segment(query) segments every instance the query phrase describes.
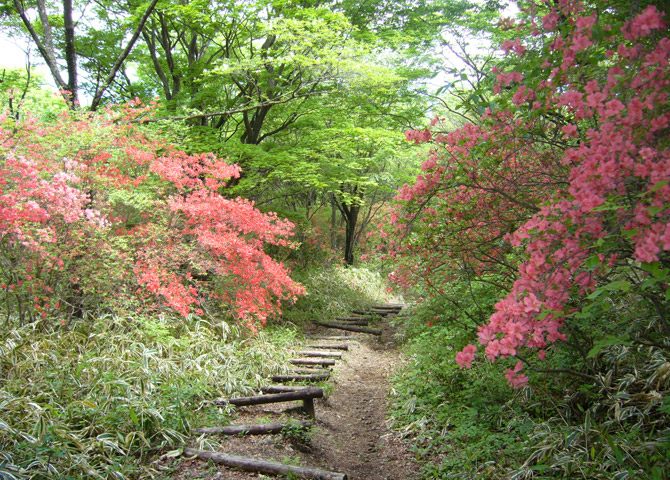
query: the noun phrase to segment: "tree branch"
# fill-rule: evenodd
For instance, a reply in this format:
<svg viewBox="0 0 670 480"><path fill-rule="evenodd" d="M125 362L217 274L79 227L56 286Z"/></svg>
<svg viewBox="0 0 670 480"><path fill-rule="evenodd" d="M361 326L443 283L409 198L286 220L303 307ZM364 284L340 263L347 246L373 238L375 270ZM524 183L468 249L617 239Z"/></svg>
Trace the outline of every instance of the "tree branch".
<svg viewBox="0 0 670 480"><path fill-rule="evenodd" d="M145 24L159 0L153 0L142 16L133 34L125 48L118 57L112 67L111 70L93 99L90 109L94 112L99 105L103 95L106 90L112 83L116 75L133 48L143 29Z"/></svg>

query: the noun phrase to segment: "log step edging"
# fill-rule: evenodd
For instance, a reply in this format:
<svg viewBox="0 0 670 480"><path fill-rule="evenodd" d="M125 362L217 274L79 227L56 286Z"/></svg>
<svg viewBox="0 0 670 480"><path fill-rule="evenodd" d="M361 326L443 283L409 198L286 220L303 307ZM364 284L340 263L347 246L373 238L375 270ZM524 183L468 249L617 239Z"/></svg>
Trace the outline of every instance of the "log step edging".
<svg viewBox="0 0 670 480"><path fill-rule="evenodd" d="M319 381L323 381L328 379L331 373L324 373L322 374L300 375L275 375L271 377L271 380L275 382L284 382L301 381L314 382Z"/></svg>
<svg viewBox="0 0 670 480"><path fill-rule="evenodd" d="M247 397L241 397L229 399L216 400L212 402L215 405L222 405L231 404L237 406L245 406L294 401L303 400L303 409L311 418L315 418L314 404L312 399L319 398L323 398L324 394L323 389L312 387L312 388L289 392L264 395Z"/></svg>
<svg viewBox="0 0 670 480"><path fill-rule="evenodd" d="M191 457L196 457L202 460L210 460L216 463L248 471L272 474L275 475L294 475L301 479L320 480L347 480L347 475L308 467L302 467L248 457L194 449L190 448L183 448L183 455Z"/></svg>
<svg viewBox="0 0 670 480"><path fill-rule="evenodd" d="M349 348L348 344L323 345L319 344L310 344L312 345L307 345L307 348L326 349L334 349L347 351L350 349Z"/></svg>
<svg viewBox="0 0 670 480"><path fill-rule="evenodd" d="M294 365L316 365L333 366L336 364L336 360L327 358L297 358L295 359L290 359L289 362Z"/></svg>
<svg viewBox="0 0 670 480"><path fill-rule="evenodd" d="M337 323L323 322L314 321L315 325L323 326L329 328L339 329L343 330L370 334L378 336L381 336L382 332L381 329L377 329L361 327L356 326L352 325L346 325Z"/></svg>
<svg viewBox="0 0 670 480"><path fill-rule="evenodd" d="M261 391L263 394L267 394L287 392L307 389L309 388L314 388L310 386L298 385L270 385L261 387Z"/></svg>
<svg viewBox="0 0 670 480"><path fill-rule="evenodd" d="M192 432L202 434L243 435L260 435L281 433L285 428L297 427L308 428L314 425L314 421L293 421L288 423L273 423L250 425L233 425L221 427L205 427L192 429Z"/></svg>
<svg viewBox="0 0 670 480"><path fill-rule="evenodd" d="M340 359L342 358L342 353L338 352L310 351L305 350L301 351L296 351L295 353L304 357L328 357Z"/></svg>
<svg viewBox="0 0 670 480"><path fill-rule="evenodd" d="M357 341L354 337L347 335L341 335L339 336L319 336L309 337L309 338L314 340L335 341L347 340L350 341Z"/></svg>
<svg viewBox="0 0 670 480"><path fill-rule="evenodd" d="M292 374L304 375L319 374L330 374L331 370L329 368L323 367L325 368L297 368L292 371Z"/></svg>

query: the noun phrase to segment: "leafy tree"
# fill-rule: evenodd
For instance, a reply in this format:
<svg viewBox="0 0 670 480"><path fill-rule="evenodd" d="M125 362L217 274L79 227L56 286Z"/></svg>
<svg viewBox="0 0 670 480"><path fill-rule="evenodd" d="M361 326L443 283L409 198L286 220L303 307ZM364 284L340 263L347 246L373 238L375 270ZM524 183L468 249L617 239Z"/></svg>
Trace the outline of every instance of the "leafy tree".
<svg viewBox="0 0 670 480"><path fill-rule="evenodd" d="M70 0L53 3L37 0L33 3L20 0L12 0L11 5L3 9L4 27L14 34L18 31L26 33L34 43L47 66L56 85L61 91L70 108L76 108L79 102L80 88L78 65L78 57L82 53L92 56L95 49L100 49L97 53L102 58L108 56L115 60L111 63L102 61L94 62L97 70L93 72L93 77L91 111L99 106L103 96L114 80L134 46L148 17L156 6L159 0L152 0L148 6L140 6L136 26L127 21L129 14L125 11L119 11L110 4L102 3L89 8L87 4L78 4ZM98 21L110 20L112 10L118 13L115 24L116 29L100 32L93 25ZM82 36L76 31L83 26L88 31ZM67 73L65 79L61 73L63 62ZM124 39L126 32L130 32L130 39ZM107 48L110 39L115 47ZM77 13L80 18L75 20ZM100 45L106 45L101 50Z"/></svg>
<svg viewBox="0 0 670 480"><path fill-rule="evenodd" d="M64 108L51 91L44 89L46 83L42 77L34 72L32 66L28 65L26 69L2 69L0 76L0 107L16 120L19 120L25 111L39 111L41 115L53 117Z"/></svg>

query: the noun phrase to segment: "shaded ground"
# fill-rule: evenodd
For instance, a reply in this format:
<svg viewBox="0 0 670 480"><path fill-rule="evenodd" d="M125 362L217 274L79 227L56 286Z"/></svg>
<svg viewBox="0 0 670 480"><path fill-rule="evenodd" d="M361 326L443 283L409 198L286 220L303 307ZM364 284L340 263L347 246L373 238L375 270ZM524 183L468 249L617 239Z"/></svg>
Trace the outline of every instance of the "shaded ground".
<svg viewBox="0 0 670 480"><path fill-rule="evenodd" d="M315 399L316 427L307 432L306 439L299 431L297 435L240 436L220 438L225 453L273 460L348 474L349 480L407 480L418 479L419 466L398 434L388 429L386 423L387 396L389 389L389 379L401 358L391 343L390 330L386 326L381 340L365 334L352 334L349 341L349 351L344 353L343 360L336 365L328 382L331 387L326 399ZM269 478L259 474L235 470L201 461L182 459L162 459L160 465L171 480L197 479L204 480L224 479L239 480ZM298 409L300 402L241 407L235 424L252 424L302 418ZM319 328L309 334L339 335L338 331Z"/></svg>

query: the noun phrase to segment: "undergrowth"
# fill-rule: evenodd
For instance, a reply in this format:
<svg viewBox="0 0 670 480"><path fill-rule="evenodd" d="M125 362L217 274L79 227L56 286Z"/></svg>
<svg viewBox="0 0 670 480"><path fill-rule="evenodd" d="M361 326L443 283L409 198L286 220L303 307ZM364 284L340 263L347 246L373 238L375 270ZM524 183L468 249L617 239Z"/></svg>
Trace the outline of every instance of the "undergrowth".
<svg viewBox="0 0 670 480"><path fill-rule="evenodd" d="M22 327L6 325L0 343L0 478L61 479L156 478L149 459L162 448L182 444L193 427L224 423L233 412L207 405L209 399L254 393L269 375L285 372L288 346L294 343L297 333L294 328L272 326L254 337L227 323L214 324L199 318L121 318L110 315L73 322L44 332L31 323Z"/></svg>
<svg viewBox="0 0 670 480"><path fill-rule="evenodd" d="M283 321L290 321L300 325L316 320L328 320L335 317L349 314L351 310L366 308L373 304L385 303L393 300L386 290L387 286L380 274L373 270L361 267L347 267L335 265L320 267L308 271L296 272L294 278L306 287L307 295L299 298L295 304L284 308Z"/></svg>
<svg viewBox="0 0 670 480"><path fill-rule="evenodd" d="M302 273L300 279L308 289L308 296L287 308L280 322L270 322L254 336L244 328L226 322L192 316L187 318L101 315L51 325L45 321L23 325L8 318L0 338L0 479L122 479L161 478L152 460L166 451L174 452L188 440L191 428L226 424L234 415L233 407L215 407L208 403L212 399L254 394L274 374L288 373L288 354L301 339L299 325L314 319L323 319L385 300L385 287L379 275L365 269L333 267ZM217 440L203 436L195 440L200 448L217 449Z"/></svg>
<svg viewBox="0 0 670 480"><path fill-rule="evenodd" d="M643 305L626 297L612 303L611 311L599 310L600 320L580 325L590 370L579 369L579 357L567 354L565 345L548 348L545 370L529 370L530 385L518 390L510 389L504 377L505 370L513 365L510 359L499 359L493 364L486 360L477 360L472 369L460 369L454 360L455 354L474 338L467 324L487 315L495 298L490 287L474 286L473 296L461 295L456 284L450 298L436 297L418 305L400 327L408 360L394 380L393 413L394 426L412 441L417 458L423 463L423 479L641 479L662 480L670 478L670 357L667 342L660 338L653 342L633 336L633 332L642 332L649 322ZM610 331L628 332L614 337Z"/></svg>

